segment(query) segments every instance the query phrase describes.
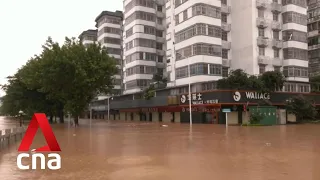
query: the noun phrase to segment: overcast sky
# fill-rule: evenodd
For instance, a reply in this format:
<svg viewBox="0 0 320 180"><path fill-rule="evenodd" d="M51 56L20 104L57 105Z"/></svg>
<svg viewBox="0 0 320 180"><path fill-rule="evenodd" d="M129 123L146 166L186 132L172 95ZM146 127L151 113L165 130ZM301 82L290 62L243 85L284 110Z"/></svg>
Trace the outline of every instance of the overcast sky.
<svg viewBox="0 0 320 180"><path fill-rule="evenodd" d="M0 41L0 85L6 82L5 77L12 75L32 56L41 52L41 46L46 40L48 36L52 37L54 41L63 42L65 36L71 37L73 36L77 37L84 30L95 28L95 19L103 10L114 11L123 9L123 0L0 0L0 33L2 37ZM4 92L0 90L0 97Z"/></svg>

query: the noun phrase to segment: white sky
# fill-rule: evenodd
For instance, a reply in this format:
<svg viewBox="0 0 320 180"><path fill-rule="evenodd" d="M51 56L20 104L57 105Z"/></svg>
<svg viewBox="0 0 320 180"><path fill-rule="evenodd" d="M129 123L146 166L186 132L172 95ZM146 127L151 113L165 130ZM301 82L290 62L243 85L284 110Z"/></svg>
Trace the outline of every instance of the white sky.
<svg viewBox="0 0 320 180"><path fill-rule="evenodd" d="M52 37L54 41L58 41L59 43L63 43L65 36L72 37L77 37L82 31L95 28L95 18L104 10L112 11L119 10L123 10L123 0L0 0L0 34L2 37L0 41L0 84L6 83L6 77L13 74L32 56L41 52L41 45L44 44L48 36ZM0 90L0 97L5 93Z"/></svg>

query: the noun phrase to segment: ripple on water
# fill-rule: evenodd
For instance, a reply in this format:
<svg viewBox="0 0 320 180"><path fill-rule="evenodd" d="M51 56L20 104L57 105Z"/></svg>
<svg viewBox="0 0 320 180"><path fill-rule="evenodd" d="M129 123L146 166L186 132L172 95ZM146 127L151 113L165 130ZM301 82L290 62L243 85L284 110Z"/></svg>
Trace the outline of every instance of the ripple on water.
<svg viewBox="0 0 320 180"><path fill-rule="evenodd" d="M151 157L147 156L121 156L123 157L119 157L109 158L108 161L109 164L124 165L134 165L146 163L150 161L151 161Z"/></svg>
<svg viewBox="0 0 320 180"><path fill-rule="evenodd" d="M140 167L135 167L122 169L114 172L112 173L108 176L110 180L121 180L128 179L132 180L151 179L158 179L161 177L166 177L166 175L168 171L169 170L165 168L160 166L138 166Z"/></svg>

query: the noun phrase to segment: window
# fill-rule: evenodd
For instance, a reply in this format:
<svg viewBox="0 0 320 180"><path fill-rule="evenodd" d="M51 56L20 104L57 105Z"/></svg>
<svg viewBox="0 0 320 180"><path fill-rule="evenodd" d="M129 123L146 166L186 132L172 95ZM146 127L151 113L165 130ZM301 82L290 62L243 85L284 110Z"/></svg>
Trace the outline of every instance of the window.
<svg viewBox="0 0 320 180"><path fill-rule="evenodd" d="M283 24L290 23L294 23L304 25L306 26L307 24L307 15L301 14L296 12L290 11L289 12L285 12L282 14L283 20Z"/></svg>
<svg viewBox="0 0 320 180"><path fill-rule="evenodd" d="M222 40L227 41L228 41L228 33L223 31L222 34Z"/></svg>
<svg viewBox="0 0 320 180"><path fill-rule="evenodd" d="M265 48L259 47L259 54L260 56L264 56L265 54Z"/></svg>
<svg viewBox="0 0 320 180"><path fill-rule="evenodd" d="M264 65L259 65L259 74L261 74L265 73L265 70L266 66Z"/></svg>
<svg viewBox="0 0 320 180"><path fill-rule="evenodd" d="M221 4L226 5L227 5L227 0L221 0Z"/></svg>
<svg viewBox="0 0 320 180"><path fill-rule="evenodd" d="M273 31L273 39L278 40L281 38L279 37L280 35L279 31Z"/></svg>
<svg viewBox="0 0 320 180"><path fill-rule="evenodd" d="M308 38L307 37L307 32L303 32L295 30L284 30L286 31L282 31L282 37L283 41L293 41L304 42L306 43Z"/></svg>
<svg viewBox="0 0 320 180"><path fill-rule="evenodd" d="M129 36L133 35L133 27L131 28L130 29L126 31L126 37L131 37Z"/></svg>
<svg viewBox="0 0 320 180"><path fill-rule="evenodd" d="M163 56L158 56L158 62L162 63L163 61Z"/></svg>
<svg viewBox="0 0 320 180"><path fill-rule="evenodd" d="M264 29L262 28L258 28L258 36L260 37L264 37L265 36L264 31Z"/></svg>
<svg viewBox="0 0 320 180"><path fill-rule="evenodd" d="M279 58L280 56L280 55L279 51L280 53L279 49L273 49L274 53L274 58Z"/></svg>
<svg viewBox="0 0 320 180"><path fill-rule="evenodd" d="M225 14L221 14L221 21L225 23L227 23L227 15Z"/></svg>
<svg viewBox="0 0 320 180"><path fill-rule="evenodd" d="M156 30L155 27L148 26L144 26L144 33L147 34L155 35L156 34Z"/></svg>
<svg viewBox="0 0 320 180"><path fill-rule="evenodd" d="M186 9L184 12L183 10L183 21L186 21L188 18L188 14Z"/></svg>
<svg viewBox="0 0 320 180"><path fill-rule="evenodd" d="M199 3L199 4L194 5L192 8L192 16L201 15L203 15L219 19L221 18L221 14L220 7L211 6L211 5Z"/></svg>
<svg viewBox="0 0 320 180"><path fill-rule="evenodd" d="M175 16L175 23L176 25L179 24L179 14Z"/></svg>
<svg viewBox="0 0 320 180"><path fill-rule="evenodd" d="M157 24L162 25L163 23L163 19L158 17L157 20Z"/></svg>
<svg viewBox="0 0 320 180"><path fill-rule="evenodd" d="M156 49L161 50L163 50L163 44L161 43L156 43Z"/></svg>
<svg viewBox="0 0 320 180"><path fill-rule="evenodd" d="M258 9L258 17L263 18L264 18L264 10L262 9Z"/></svg>
<svg viewBox="0 0 320 180"><path fill-rule="evenodd" d="M283 48L283 53L284 59L295 59L304 60L308 60L308 50L295 48L285 48L284 50Z"/></svg>
<svg viewBox="0 0 320 180"><path fill-rule="evenodd" d="M222 58L224 59L228 59L228 50L224 49L222 49Z"/></svg>
<svg viewBox="0 0 320 180"><path fill-rule="evenodd" d="M222 70L222 77L228 77L229 74L228 69L228 68L223 67Z"/></svg>
<svg viewBox="0 0 320 180"><path fill-rule="evenodd" d="M221 57L222 55L222 50L221 45L217 45L201 43L197 43L199 44L194 44L190 46L180 49L176 51L176 56L177 60L186 59L184 58L192 56L197 55L204 55Z"/></svg>
<svg viewBox="0 0 320 180"><path fill-rule="evenodd" d="M274 71L282 72L281 71L281 67L279 66L274 66Z"/></svg>
<svg viewBox="0 0 320 180"><path fill-rule="evenodd" d="M157 7L157 11L162 12L162 6L158 5Z"/></svg>
<svg viewBox="0 0 320 180"><path fill-rule="evenodd" d="M297 77L308 78L308 68L306 67L290 66L287 66L283 67L283 72L284 76L289 77Z"/></svg>
<svg viewBox="0 0 320 180"><path fill-rule="evenodd" d="M104 43L112 44L116 44L120 45L121 44L121 40L117 38L105 37L104 39Z"/></svg>
<svg viewBox="0 0 320 180"><path fill-rule="evenodd" d="M163 31L159 30L156 31L156 36L159 37L163 37Z"/></svg>
<svg viewBox="0 0 320 180"><path fill-rule="evenodd" d="M273 20L275 21L279 21L279 14L275 12L273 12Z"/></svg>
<svg viewBox="0 0 320 180"><path fill-rule="evenodd" d="M222 76L222 66L220 65L214 64L210 64L209 68L210 70L210 75L215 75Z"/></svg>
<svg viewBox="0 0 320 180"><path fill-rule="evenodd" d="M307 3L306 2L308 1L304 0L282 0L282 5L287 5L292 4L302 7L307 7Z"/></svg>

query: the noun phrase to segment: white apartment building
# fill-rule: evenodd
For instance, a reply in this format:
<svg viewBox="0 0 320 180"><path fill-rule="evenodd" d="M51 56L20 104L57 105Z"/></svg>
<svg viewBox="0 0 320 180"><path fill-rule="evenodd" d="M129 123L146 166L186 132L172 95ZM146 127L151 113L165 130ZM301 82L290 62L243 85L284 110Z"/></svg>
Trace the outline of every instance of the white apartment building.
<svg viewBox="0 0 320 180"><path fill-rule="evenodd" d="M201 91L215 89L217 80L227 76L229 71L240 68L252 75L258 75L271 70L282 71L288 80L283 90L293 92L309 92L308 63L307 24L307 7L306 0L166 0L164 7L156 0L124 0L125 10L125 24L124 28L125 36L124 42L125 46L125 64L124 68L125 74L124 81L126 85L125 93L131 93L139 91L149 84L159 62L157 57L162 50L166 50L166 56L160 59L166 61L166 73L170 80L168 87L178 87L173 90L173 94L187 92L189 81L192 85L192 91ZM159 44L164 42L157 37L157 33L150 29L160 30L160 28L165 25L165 42L161 51L157 49ZM163 17L164 11L166 16L162 20L162 26L158 22L158 18ZM188 68L190 63L190 79Z"/></svg>
<svg viewBox="0 0 320 180"><path fill-rule="evenodd" d="M163 0L124 0L124 6L125 10L124 15L124 65L123 69L124 75L124 80L123 80L125 89L124 92L125 94L138 92L149 86L152 81L153 75L157 73L163 73L165 68L165 52L166 48L165 33L166 26L165 25L165 7L164 9L165 1Z"/></svg>
<svg viewBox="0 0 320 180"><path fill-rule="evenodd" d="M102 11L95 20L97 29L98 29L97 36L97 41L103 46L107 48L108 55L115 58L118 64L117 65L119 69L118 73L115 77L114 88L112 93L113 95L117 95L122 93L122 61L123 57L122 42L123 27L122 25L123 19L123 15L122 11L117 11L113 12L107 11Z"/></svg>
<svg viewBox="0 0 320 180"><path fill-rule="evenodd" d="M89 29L85 31L84 31L80 34L78 38L79 38L79 39L82 43L83 44L86 46L90 45L91 44L92 44L97 41L97 30Z"/></svg>

